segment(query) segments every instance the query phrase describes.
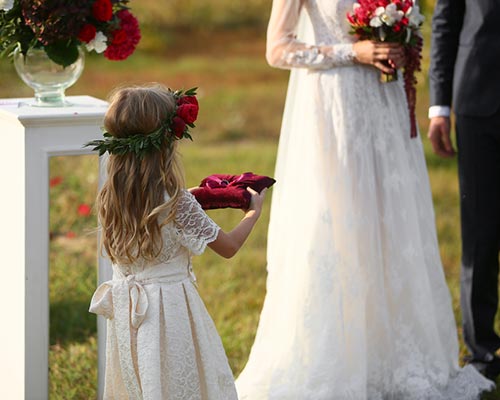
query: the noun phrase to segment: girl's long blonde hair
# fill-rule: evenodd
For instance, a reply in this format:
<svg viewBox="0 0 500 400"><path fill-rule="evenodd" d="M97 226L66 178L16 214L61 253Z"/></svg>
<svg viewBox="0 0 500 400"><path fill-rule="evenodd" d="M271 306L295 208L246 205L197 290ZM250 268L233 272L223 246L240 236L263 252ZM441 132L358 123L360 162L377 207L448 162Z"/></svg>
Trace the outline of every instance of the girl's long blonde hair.
<svg viewBox="0 0 500 400"><path fill-rule="evenodd" d="M131 264L140 258L152 262L160 255L163 244L161 227L173 220L179 196L184 185L184 176L177 149L177 140L164 140L161 149L147 154L141 159L134 154L110 155L107 167L108 177L97 197L97 205L99 220L101 227L101 250L103 247L113 263L124 264ZM157 84L149 86L120 88L111 94L109 107L104 119L104 126L107 132L116 137L126 137L138 134L146 135L158 129L175 109L176 101L172 93L162 85Z"/></svg>

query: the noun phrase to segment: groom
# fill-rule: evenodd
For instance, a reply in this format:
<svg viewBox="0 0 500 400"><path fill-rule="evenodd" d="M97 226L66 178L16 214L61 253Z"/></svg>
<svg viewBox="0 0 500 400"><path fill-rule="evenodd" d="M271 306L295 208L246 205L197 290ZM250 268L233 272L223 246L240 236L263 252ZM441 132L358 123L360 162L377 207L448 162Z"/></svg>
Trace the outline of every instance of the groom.
<svg viewBox="0 0 500 400"><path fill-rule="evenodd" d="M461 303L462 311L464 340L471 353L471 363L492 379L500 373L500 359L494 354L500 347L500 338L494 330L494 321L498 306L498 288L500 229L500 0L437 0L432 23L431 64L429 73L431 105L429 111L430 123L428 135L435 153L444 157L452 157L455 153L450 138L450 108L452 104L456 118L462 235Z"/></svg>

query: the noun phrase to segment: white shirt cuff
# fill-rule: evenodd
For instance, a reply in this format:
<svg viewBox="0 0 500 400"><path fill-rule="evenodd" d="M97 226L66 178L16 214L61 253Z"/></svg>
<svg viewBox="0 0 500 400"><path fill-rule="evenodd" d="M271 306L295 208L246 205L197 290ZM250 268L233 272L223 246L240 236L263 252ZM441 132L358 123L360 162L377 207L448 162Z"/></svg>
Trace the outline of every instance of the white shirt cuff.
<svg viewBox="0 0 500 400"><path fill-rule="evenodd" d="M451 111L450 107L448 106L436 105L430 107L428 113L428 117L429 119L435 117L450 117Z"/></svg>

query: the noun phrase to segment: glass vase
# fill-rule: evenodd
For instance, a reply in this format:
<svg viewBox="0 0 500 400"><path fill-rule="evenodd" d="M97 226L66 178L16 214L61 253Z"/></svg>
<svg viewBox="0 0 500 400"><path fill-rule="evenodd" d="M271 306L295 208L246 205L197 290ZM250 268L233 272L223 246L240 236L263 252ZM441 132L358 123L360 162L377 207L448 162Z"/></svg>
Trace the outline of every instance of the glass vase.
<svg viewBox="0 0 500 400"><path fill-rule="evenodd" d="M17 72L21 79L30 87L34 90L35 102L31 105L41 107L63 107L72 105L65 98L65 90L76 82L83 71L85 58L83 49L78 48L79 55L77 60L71 65L64 67L56 63L50 59L43 48L31 48L25 56L18 47L14 54L14 65Z"/></svg>

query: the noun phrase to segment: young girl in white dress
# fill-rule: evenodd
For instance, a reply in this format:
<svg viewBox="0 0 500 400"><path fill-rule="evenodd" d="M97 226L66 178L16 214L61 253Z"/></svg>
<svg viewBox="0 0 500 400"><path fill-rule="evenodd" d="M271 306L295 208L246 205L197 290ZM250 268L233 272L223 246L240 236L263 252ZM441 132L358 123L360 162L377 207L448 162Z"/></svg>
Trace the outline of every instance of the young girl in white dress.
<svg viewBox="0 0 500 400"><path fill-rule="evenodd" d="M254 344L247 364L236 383L240 400L473 400L494 385L470 366L459 368L457 334L450 296L442 268L436 234L432 200L421 139L410 137L410 121L402 79L389 83L380 83L380 72L390 73L405 64L403 48L397 44L356 41L345 16L356 7L355 0L273 0L267 39L267 60L276 67L293 69L288 91L278 153L275 176L279 184L273 191L268 240L268 269L267 292ZM310 21L311 35L300 36L303 21Z"/></svg>
<svg viewBox="0 0 500 400"><path fill-rule="evenodd" d="M173 92L159 85L119 89L112 95L104 123L107 134L105 139L91 142L100 153L109 152L108 177L98 196L97 202L103 247L113 263L113 279L99 286L93 296L89 311L105 316L108 320L104 399L177 400L237 400L233 376L217 331L196 290L190 255L202 253L207 245L220 255L228 258L236 253L250 233L260 214L264 195L251 190L251 203L242 220L231 232L225 233L207 216L195 199L184 187L182 170L177 151L178 139L189 136L189 127L197 117L198 104L193 92Z"/></svg>

